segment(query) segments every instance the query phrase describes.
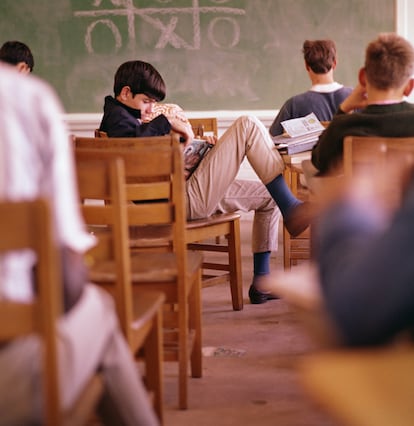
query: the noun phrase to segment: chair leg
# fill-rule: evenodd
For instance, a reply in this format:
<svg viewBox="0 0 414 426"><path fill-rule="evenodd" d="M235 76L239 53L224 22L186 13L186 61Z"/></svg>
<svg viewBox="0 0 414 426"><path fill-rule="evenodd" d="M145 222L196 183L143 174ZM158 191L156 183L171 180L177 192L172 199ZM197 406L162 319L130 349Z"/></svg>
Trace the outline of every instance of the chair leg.
<svg viewBox="0 0 414 426"><path fill-rule="evenodd" d="M189 313L190 329L194 334L194 338L193 345L191 349L191 376L194 378L202 378L202 327L201 304L201 289L202 283L201 274L201 270L200 270L191 290L189 303L190 303Z"/></svg>
<svg viewBox="0 0 414 426"><path fill-rule="evenodd" d="M230 273L230 284L232 300L233 310L238 311L243 309L243 291L242 282L241 259L240 225L239 219L233 220L230 225L230 232L228 236L228 249Z"/></svg>
<svg viewBox="0 0 414 426"><path fill-rule="evenodd" d="M284 261L284 270L290 270L291 268L291 239L290 235L286 229L285 227L283 230L283 249L284 257L283 255Z"/></svg>
<svg viewBox="0 0 414 426"><path fill-rule="evenodd" d="M154 393L154 409L158 417L161 425L163 424L164 404L163 400L164 396L163 387L163 347L162 338L163 334L162 323L163 325L162 315L163 307L160 308L156 316L150 332L146 340L144 349L146 370L146 378L148 389Z"/></svg>
<svg viewBox="0 0 414 426"><path fill-rule="evenodd" d="M189 318L188 314L189 304L187 299L187 303L180 304L183 308L178 312L179 331L178 342L178 370L179 392L179 409L188 409L188 365L189 353L188 349L189 335Z"/></svg>

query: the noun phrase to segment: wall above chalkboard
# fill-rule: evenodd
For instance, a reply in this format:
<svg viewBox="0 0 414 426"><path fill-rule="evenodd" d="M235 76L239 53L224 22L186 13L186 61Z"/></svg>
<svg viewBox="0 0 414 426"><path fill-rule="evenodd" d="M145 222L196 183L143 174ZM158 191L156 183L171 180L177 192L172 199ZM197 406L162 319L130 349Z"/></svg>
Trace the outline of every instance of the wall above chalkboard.
<svg viewBox="0 0 414 426"><path fill-rule="evenodd" d="M21 40L29 45L35 57L34 73L49 81L56 89L67 112L101 112L104 95L112 94L113 76L118 66L126 60L139 59L151 62L160 72L166 81L168 91L166 101L178 103L188 111L222 109L235 110L278 109L287 97L307 89L309 84L304 68L301 50L304 39L331 38L337 42L339 61L335 77L338 81L351 86L355 84L357 71L362 64L365 45L381 31L395 31L395 0L157 0L153 1L135 0L0 0L0 43L9 40Z"/></svg>

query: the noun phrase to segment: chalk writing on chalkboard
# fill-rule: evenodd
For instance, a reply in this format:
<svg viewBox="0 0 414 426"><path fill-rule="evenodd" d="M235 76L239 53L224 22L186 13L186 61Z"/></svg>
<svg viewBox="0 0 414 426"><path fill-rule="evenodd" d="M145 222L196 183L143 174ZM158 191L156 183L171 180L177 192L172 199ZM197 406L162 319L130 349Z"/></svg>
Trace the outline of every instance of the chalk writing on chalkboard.
<svg viewBox="0 0 414 426"><path fill-rule="evenodd" d="M103 0L94 0L92 5L94 9L90 10L74 11L74 17L81 17L98 18L87 26L85 37L85 47L89 53L94 53L92 40L94 32L97 26L106 26L113 35L116 52L122 47L122 37L121 32L110 17L123 16L127 19L128 37L129 46L135 47L136 38L135 29L137 16L155 29L160 31L160 35L154 47L158 49L162 49L169 45L177 49L197 50L201 49L201 30L200 21L201 15L209 14L213 16L207 27L207 37L213 46L231 48L237 46L240 40L240 25L233 16L245 15L245 10L237 7L213 6L199 6L199 0L192 0L192 5L187 7L146 7L140 8L134 5L133 0L111 0L112 5L116 7L112 9L100 9ZM180 24L180 17L189 15L192 17L192 40L187 40L175 31ZM222 41L215 37L215 27L224 23L230 29L231 37L227 38L225 47ZM163 22L158 16L169 15L169 22ZM217 4L224 3L223 0L212 1Z"/></svg>

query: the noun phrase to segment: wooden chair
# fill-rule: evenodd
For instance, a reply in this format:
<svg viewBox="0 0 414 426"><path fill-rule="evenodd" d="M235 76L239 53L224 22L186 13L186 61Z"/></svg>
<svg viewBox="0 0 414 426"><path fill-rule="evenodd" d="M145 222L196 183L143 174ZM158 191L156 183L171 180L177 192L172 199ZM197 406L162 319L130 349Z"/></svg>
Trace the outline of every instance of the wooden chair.
<svg viewBox="0 0 414 426"><path fill-rule="evenodd" d="M310 259L310 241L311 229L309 226L306 230L296 237L292 237L285 227L283 231L284 269L289 271L292 266L296 265L301 261L306 261ZM284 177L287 184L295 196L304 201L308 200L311 194L310 193L309 188L304 187L301 182L301 177L303 177L303 171L302 166L303 160L309 160L311 155L310 151L289 155L282 155L286 167L284 173ZM330 121L322 121L321 123L325 128L329 125Z"/></svg>
<svg viewBox="0 0 414 426"><path fill-rule="evenodd" d="M236 213L229 213L227 214L216 214L206 219L188 221L187 232L187 240L191 249L214 253L227 253L228 262L224 263L216 261L204 261L203 286L206 287L222 283L228 281L230 284L233 310L243 310L242 274L241 268L240 233L240 215ZM189 121L196 137L202 137L206 135L211 135L218 136L218 130L217 119L214 117L204 117L202 118L190 118ZM224 235L224 241L220 238Z"/></svg>
<svg viewBox="0 0 414 426"><path fill-rule="evenodd" d="M380 189L379 194L388 204L391 209L398 206L401 201L406 176L412 169L414 161L414 137L389 137L367 136L347 136L344 141L343 162L344 178L349 179L357 175L375 179Z"/></svg>
<svg viewBox="0 0 414 426"><path fill-rule="evenodd" d="M402 347L392 347L369 349L353 349L333 350L310 355L303 358L299 364L299 368L301 380L308 394L312 399L344 425L355 426L387 426L391 425L410 426L414 423L414 406L412 402L414 394L414 383L412 379L414 372L414 348L410 345Z"/></svg>
<svg viewBox="0 0 414 426"><path fill-rule="evenodd" d="M164 361L178 361L179 381L179 405L182 409L187 408L188 362L191 358L191 377L202 377L201 330L201 309L200 292L202 255L193 251L187 252L185 237L185 197L182 153L180 147L174 144L154 146L143 142L132 149L96 149L76 148L77 156L82 152L97 159L105 158L121 157L125 163L128 225L137 229L156 226L162 227L170 232L165 232L163 238L169 238L162 251L154 249L152 243L146 248L142 246L139 251L132 252L131 265L131 273L134 292L141 289L162 291L166 297L164 313Z"/></svg>
<svg viewBox="0 0 414 426"><path fill-rule="evenodd" d="M240 228L240 213L227 213L225 214L215 214L205 219L188 220L186 224L186 241L189 249L213 254L224 254L218 259L206 259L203 263L203 287L229 282L233 310L243 310L243 290L241 262ZM143 144L161 145L178 143L176 135L145 138L94 138L76 137L74 141L76 148L101 148L106 149L125 148L131 150L136 146ZM140 242L135 239L135 245L139 246Z"/></svg>
<svg viewBox="0 0 414 426"><path fill-rule="evenodd" d="M51 224L52 222L48 204L45 200L38 199L34 201L22 202L0 202L0 231L2 236L0 240L0 250L1 254L16 250L29 249L36 253L37 261L35 276L37 287L37 293L32 303L21 303L4 300L0 300L0 341L3 342L34 333L38 334L43 341L44 347L42 367L44 371L42 375L44 392L44 424L50 426L57 426L65 424L82 425L86 424L95 410L95 406L103 391L103 381L99 374L90 378L75 403L69 410L62 412L60 405L58 374L58 361L55 329L57 320L62 312L62 299L61 276L58 253L54 244Z"/></svg>
<svg viewBox="0 0 414 426"><path fill-rule="evenodd" d="M125 174L122 158L109 158L105 160L98 160L86 152L78 151L76 155L76 165L79 194L82 201L81 208L85 222L98 238L99 244L87 255L92 262L90 273L90 280L106 289L115 299L117 312L122 330L134 356L138 358L142 349L144 350L146 383L149 392L153 394L154 408L162 424L163 420L162 334L162 313L165 297L163 293L158 291L132 291L131 272L131 264L128 243L128 231L127 208L125 189Z"/></svg>
<svg viewBox="0 0 414 426"><path fill-rule="evenodd" d="M356 172L370 174L377 171L388 164L394 155L396 160L400 162L404 158L410 159L408 154L414 152L414 137L390 137L368 136L347 136L344 141L343 160L344 175L349 177L355 175ZM397 157L398 153L403 154Z"/></svg>
<svg viewBox="0 0 414 426"><path fill-rule="evenodd" d="M291 236L285 227L283 229L283 237L284 269L288 270L299 261L308 260L310 259L310 229L309 227L299 235L295 237ZM305 189L300 189L300 176L302 172L300 168L300 163L294 163L292 159L295 156L284 156L284 159L286 166L284 173L284 177L287 184L291 190L292 194L305 202L308 198L308 191ZM303 158L299 153L296 157Z"/></svg>
<svg viewBox="0 0 414 426"><path fill-rule="evenodd" d="M211 135L218 136L218 132L217 117L206 117L204 118L190 118L189 121L192 127L195 137L202 137L206 135Z"/></svg>

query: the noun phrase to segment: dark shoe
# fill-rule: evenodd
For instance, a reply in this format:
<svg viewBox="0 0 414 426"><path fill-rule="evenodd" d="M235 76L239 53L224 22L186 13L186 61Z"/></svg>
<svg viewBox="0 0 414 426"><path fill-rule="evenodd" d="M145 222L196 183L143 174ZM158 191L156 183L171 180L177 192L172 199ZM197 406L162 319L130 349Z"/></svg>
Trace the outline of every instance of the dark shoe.
<svg viewBox="0 0 414 426"><path fill-rule="evenodd" d="M249 289L249 293L250 302L253 304L261 304L265 303L269 300L273 300L278 299L278 297L269 293L263 293L259 291L255 288L253 284L252 284Z"/></svg>
<svg viewBox="0 0 414 426"><path fill-rule="evenodd" d="M307 229L312 219L313 215L311 203L307 202L303 202L292 209L288 216L283 218L284 222L284 225L292 237L296 237Z"/></svg>

